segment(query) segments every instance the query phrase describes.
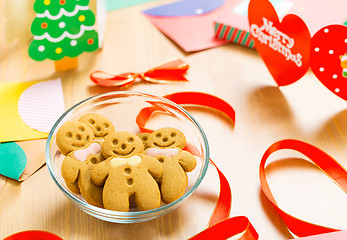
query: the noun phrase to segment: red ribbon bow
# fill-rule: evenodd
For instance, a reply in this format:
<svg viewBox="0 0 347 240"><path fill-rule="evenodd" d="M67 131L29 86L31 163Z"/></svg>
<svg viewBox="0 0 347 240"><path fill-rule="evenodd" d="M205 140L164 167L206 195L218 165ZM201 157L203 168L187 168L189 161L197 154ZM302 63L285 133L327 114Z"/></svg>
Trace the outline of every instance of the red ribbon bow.
<svg viewBox="0 0 347 240"><path fill-rule="evenodd" d="M90 78L93 82L101 86L113 86L125 88L130 86L138 79L154 83L164 83L177 82L188 81L184 76L188 69L189 69L189 65L182 60L178 59L163 64L147 71L142 73L135 73L129 72L118 75L115 75L101 71L95 71L91 73Z"/></svg>

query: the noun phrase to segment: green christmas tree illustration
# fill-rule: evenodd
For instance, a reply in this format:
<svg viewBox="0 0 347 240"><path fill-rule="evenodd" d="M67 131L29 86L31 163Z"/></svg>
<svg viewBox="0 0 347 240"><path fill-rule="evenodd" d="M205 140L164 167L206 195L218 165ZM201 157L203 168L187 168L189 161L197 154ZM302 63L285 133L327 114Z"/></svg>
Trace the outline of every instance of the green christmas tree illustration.
<svg viewBox="0 0 347 240"><path fill-rule="evenodd" d="M94 28L95 16L88 6L90 0L36 0L34 4L34 10L37 14L31 25L31 31L34 36L34 38L29 47L29 56L35 60L40 61L48 58L49 59L57 61L65 57L76 57L84 51L89 52L96 50L98 47L98 35Z"/></svg>

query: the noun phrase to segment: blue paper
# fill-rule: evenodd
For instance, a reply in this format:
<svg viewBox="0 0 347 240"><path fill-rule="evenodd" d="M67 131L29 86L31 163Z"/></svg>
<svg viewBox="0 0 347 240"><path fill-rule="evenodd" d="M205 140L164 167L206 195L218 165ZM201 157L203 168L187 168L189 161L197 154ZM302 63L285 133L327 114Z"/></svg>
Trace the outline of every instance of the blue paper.
<svg viewBox="0 0 347 240"><path fill-rule="evenodd" d="M164 5L146 10L143 13L154 16L165 17L191 16L199 15L207 13L212 11L218 8L222 5L224 4L225 0L186 0L184 1L180 1Z"/></svg>

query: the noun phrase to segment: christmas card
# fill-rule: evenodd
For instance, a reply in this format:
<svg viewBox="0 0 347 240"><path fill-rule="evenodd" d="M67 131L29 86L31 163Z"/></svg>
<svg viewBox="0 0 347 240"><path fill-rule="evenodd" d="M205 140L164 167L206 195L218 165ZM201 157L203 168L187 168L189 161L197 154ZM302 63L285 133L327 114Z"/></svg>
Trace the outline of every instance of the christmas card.
<svg viewBox="0 0 347 240"><path fill-rule="evenodd" d="M308 0L299 1L297 0L270 0L278 15L279 19L282 19L286 15L290 13L297 15L303 19L309 30L312 37L321 27L330 24L337 23L342 24L346 22L347 18L345 11L347 8L347 2L343 0L320 1ZM249 30L248 18L247 17L249 0L234 0L228 9L228 13L215 19L215 26L214 24L215 35L218 39L230 41L247 47L254 48L254 42L250 35Z"/></svg>

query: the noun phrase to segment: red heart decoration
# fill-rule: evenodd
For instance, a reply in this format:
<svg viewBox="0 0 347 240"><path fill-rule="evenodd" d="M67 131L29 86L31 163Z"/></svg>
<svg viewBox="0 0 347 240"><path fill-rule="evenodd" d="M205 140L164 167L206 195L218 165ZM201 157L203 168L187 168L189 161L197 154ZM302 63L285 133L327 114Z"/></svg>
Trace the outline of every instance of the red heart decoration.
<svg viewBox="0 0 347 240"><path fill-rule="evenodd" d="M271 3L267 0L251 0L249 4L248 13L248 18L250 27L250 31L255 42L255 47L261 56L272 76L279 86L283 86L288 85L300 79L307 71L309 67L310 47L311 36L307 26L301 18L292 14L286 15L280 23L277 13Z"/></svg>
<svg viewBox="0 0 347 240"><path fill-rule="evenodd" d="M347 101L347 27L342 25L329 25L322 28L312 37L311 48L311 58L310 62L311 68L316 77L331 91L338 96Z"/></svg>

